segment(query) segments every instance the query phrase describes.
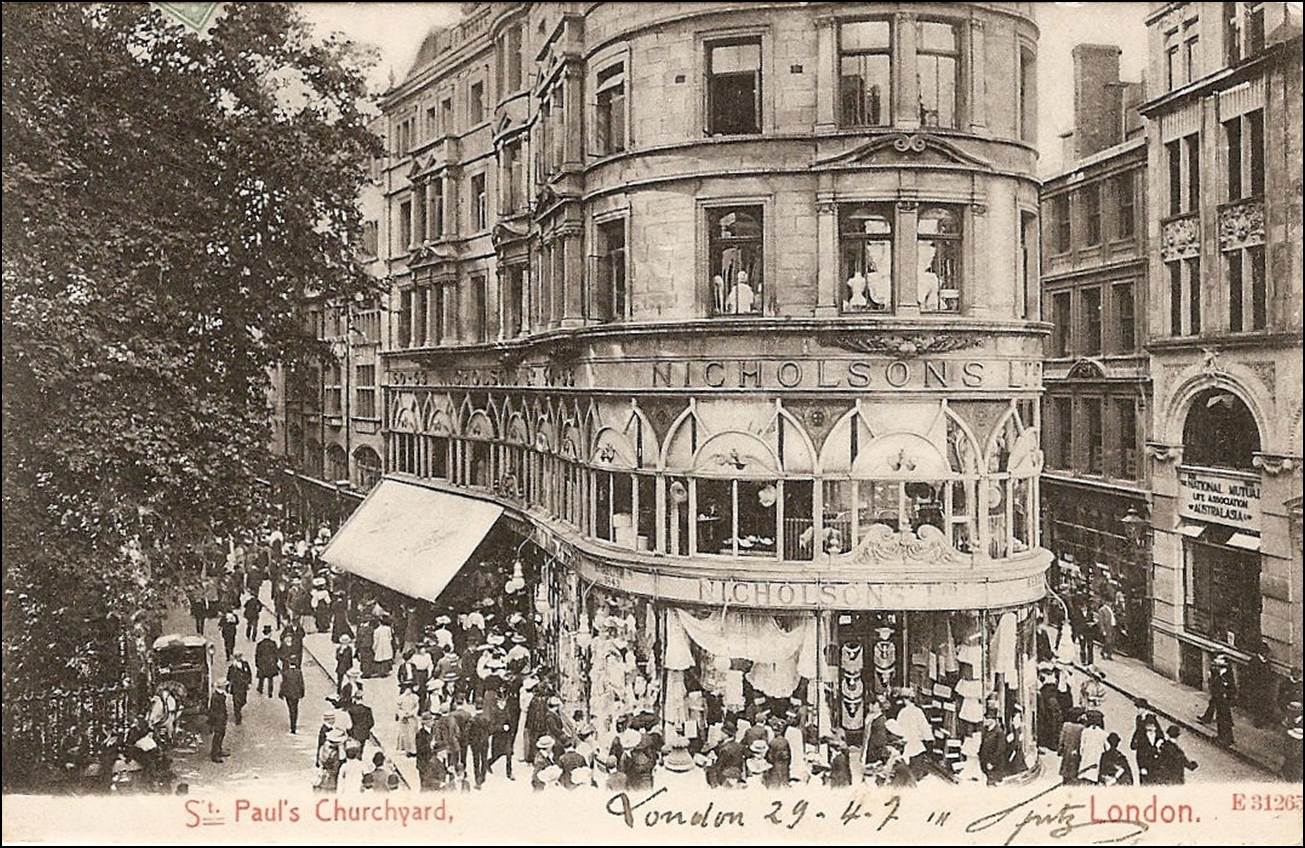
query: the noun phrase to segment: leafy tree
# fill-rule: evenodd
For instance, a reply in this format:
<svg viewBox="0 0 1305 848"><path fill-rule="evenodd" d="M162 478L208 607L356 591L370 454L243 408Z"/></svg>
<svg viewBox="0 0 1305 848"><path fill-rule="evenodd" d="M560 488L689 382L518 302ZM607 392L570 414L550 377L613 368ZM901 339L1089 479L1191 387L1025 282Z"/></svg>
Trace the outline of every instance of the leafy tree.
<svg viewBox="0 0 1305 848"><path fill-rule="evenodd" d="M124 657L143 649L151 619L187 579L214 537L257 525L267 506L257 478L270 469L269 368L308 361L319 353L295 309L306 294L348 298L370 287L355 257L356 199L378 142L366 128L364 71L371 58L339 36L316 41L294 7L272 3L230 4L208 39L199 39L143 4L3 4L3 587L5 692L11 693L120 681L134 671Z"/></svg>

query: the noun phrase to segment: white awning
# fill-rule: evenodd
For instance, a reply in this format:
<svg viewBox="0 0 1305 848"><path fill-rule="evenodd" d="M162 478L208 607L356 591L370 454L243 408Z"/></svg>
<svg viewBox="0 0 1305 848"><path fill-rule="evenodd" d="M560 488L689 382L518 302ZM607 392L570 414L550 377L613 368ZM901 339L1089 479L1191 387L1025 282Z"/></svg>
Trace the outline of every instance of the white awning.
<svg viewBox="0 0 1305 848"><path fill-rule="evenodd" d="M1257 535L1239 532L1234 532L1226 543L1228 546L1235 547L1250 551L1259 552L1261 545L1261 538Z"/></svg>
<svg viewBox="0 0 1305 848"><path fill-rule="evenodd" d="M474 498L452 494L393 479L384 479L376 486L330 541L322 556L327 563L411 597L435 601L479 545L503 511L501 506Z"/></svg>
<svg viewBox="0 0 1305 848"><path fill-rule="evenodd" d="M1199 538L1206 529L1208 525L1195 522L1185 521L1181 521L1176 529L1178 533L1191 538Z"/></svg>

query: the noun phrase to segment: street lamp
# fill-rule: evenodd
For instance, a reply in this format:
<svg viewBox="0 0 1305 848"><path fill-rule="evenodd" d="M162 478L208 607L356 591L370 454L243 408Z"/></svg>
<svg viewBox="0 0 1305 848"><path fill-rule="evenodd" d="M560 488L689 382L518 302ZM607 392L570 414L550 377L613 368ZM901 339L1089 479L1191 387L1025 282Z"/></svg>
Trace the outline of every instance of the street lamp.
<svg viewBox="0 0 1305 848"><path fill-rule="evenodd" d="M1135 507L1130 506L1126 514L1121 520L1128 537L1135 547L1142 548L1146 532L1149 528L1149 522L1141 516Z"/></svg>

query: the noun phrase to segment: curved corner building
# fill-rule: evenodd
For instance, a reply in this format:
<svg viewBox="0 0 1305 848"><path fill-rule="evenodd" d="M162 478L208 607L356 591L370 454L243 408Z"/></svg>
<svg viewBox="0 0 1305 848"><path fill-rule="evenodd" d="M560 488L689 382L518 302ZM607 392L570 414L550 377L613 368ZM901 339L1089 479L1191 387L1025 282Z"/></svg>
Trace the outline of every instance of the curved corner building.
<svg viewBox="0 0 1305 848"><path fill-rule="evenodd" d="M1050 557L1038 540L1039 410L1043 325L1039 323L1034 69L1038 31L1028 3L658 3L467 4L461 24L431 33L412 72L384 98L390 145L383 230L393 283L383 374L387 480L472 497L499 506L543 566L538 600L566 701L600 723L641 703L694 730L713 711L796 698L809 723L858 735L871 697L908 686L940 733L929 744L958 772L978 750L973 730L987 709L1022 727L1026 764L1034 763L1035 615Z"/></svg>

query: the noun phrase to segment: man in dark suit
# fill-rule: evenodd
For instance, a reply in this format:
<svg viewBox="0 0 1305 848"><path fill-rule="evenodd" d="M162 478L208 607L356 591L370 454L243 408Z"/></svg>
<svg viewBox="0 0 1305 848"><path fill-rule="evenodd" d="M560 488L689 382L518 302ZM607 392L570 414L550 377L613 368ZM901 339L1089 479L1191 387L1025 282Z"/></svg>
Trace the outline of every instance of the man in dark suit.
<svg viewBox="0 0 1305 848"><path fill-rule="evenodd" d="M995 714L989 713L986 718L980 744L979 757L980 765L989 785L995 785L1000 782L1003 776L1002 770L1006 757L1006 735Z"/></svg>
<svg viewBox="0 0 1305 848"><path fill-rule="evenodd" d="M489 749L490 739L495 730L495 716L487 714L485 710L476 711L472 708L467 708L470 715L466 725L467 745L471 755L474 784L477 789L482 788L488 767ZM501 718L498 725L501 726Z"/></svg>
<svg viewBox="0 0 1305 848"><path fill-rule="evenodd" d="M420 718L421 723L416 735L416 764L419 775L420 790L429 790L439 788L434 784L432 762L434 757L435 745L434 739L435 731L435 717L430 713L423 713Z"/></svg>
<svg viewBox="0 0 1305 848"><path fill-rule="evenodd" d="M515 736L516 724L508 705L507 694L501 691L495 697L487 698L482 716L490 731L490 752L485 768L488 772L501 757L506 763L506 774L509 780L513 779L512 772L512 750Z"/></svg>
<svg viewBox="0 0 1305 848"><path fill-rule="evenodd" d="M1161 776L1159 783L1170 785L1180 785L1185 784L1185 771L1198 768L1198 763L1189 759L1178 742L1180 731L1179 726L1171 725L1167 731L1167 738L1161 742L1158 754L1158 766Z"/></svg>
<svg viewBox="0 0 1305 848"><path fill-rule="evenodd" d="M1205 724L1213 720L1217 722L1217 740L1219 744L1229 747L1233 746L1233 720L1231 710L1236 697L1236 687L1234 677L1226 656L1220 653L1213 659L1210 677L1210 699L1206 710L1199 720Z"/></svg>
<svg viewBox="0 0 1305 848"><path fill-rule="evenodd" d="M274 680L278 673L278 649L277 642L273 639L271 626L263 626L263 636L255 646L255 667L257 674L257 690L260 694L264 694L264 684L266 684L266 697L272 697L274 693Z"/></svg>
<svg viewBox="0 0 1305 848"><path fill-rule="evenodd" d="M781 717L776 717L773 721L773 735L768 747L766 758L771 767L765 774L764 783L769 788L786 789L789 785L791 773L791 762L793 753L784 733L787 728L787 722Z"/></svg>
<svg viewBox="0 0 1305 848"><path fill-rule="evenodd" d="M733 768L741 775L747 758L747 752L745 746L740 742L735 740L732 726L728 725L724 728L728 737L716 746L716 762L714 766L719 780L726 769Z"/></svg>
<svg viewBox="0 0 1305 848"><path fill-rule="evenodd" d="M216 686L211 694L207 712L207 724L212 734L210 753L210 758L213 762L221 763L228 754L222 749L227 725L227 694L226 684L224 680Z"/></svg>
<svg viewBox="0 0 1305 848"><path fill-rule="evenodd" d="M253 681L253 671L248 661L244 659L242 652L237 651L232 654L232 660L227 673L227 677L233 708L235 724L239 726L242 721L242 712L247 701L248 691Z"/></svg>

